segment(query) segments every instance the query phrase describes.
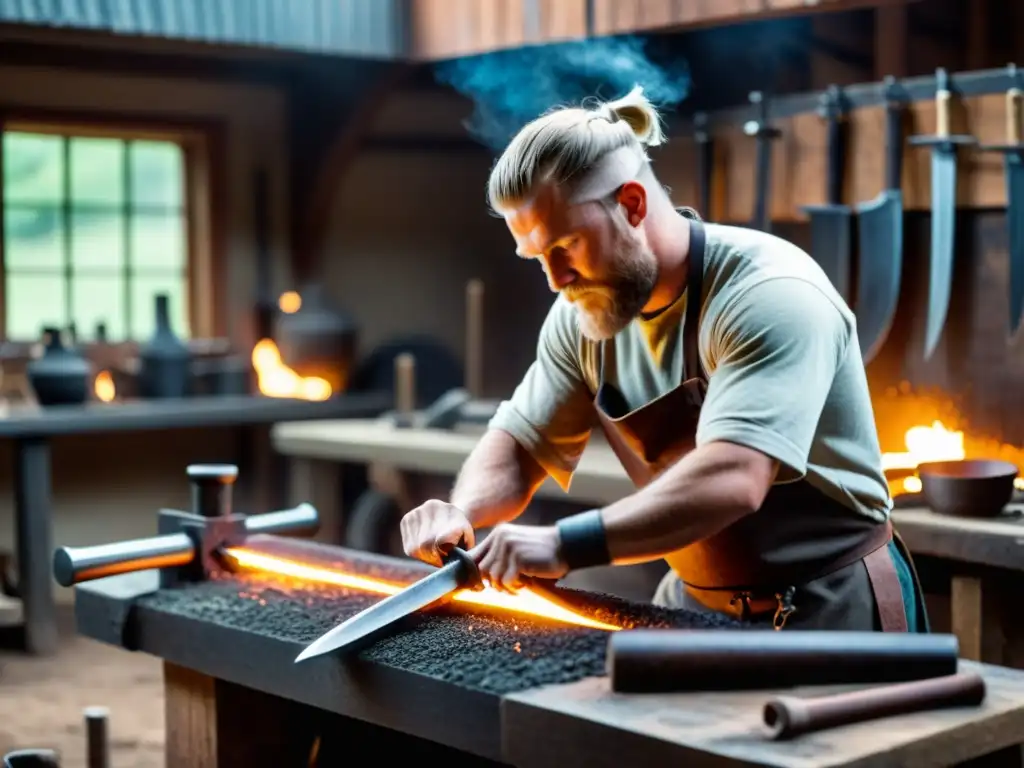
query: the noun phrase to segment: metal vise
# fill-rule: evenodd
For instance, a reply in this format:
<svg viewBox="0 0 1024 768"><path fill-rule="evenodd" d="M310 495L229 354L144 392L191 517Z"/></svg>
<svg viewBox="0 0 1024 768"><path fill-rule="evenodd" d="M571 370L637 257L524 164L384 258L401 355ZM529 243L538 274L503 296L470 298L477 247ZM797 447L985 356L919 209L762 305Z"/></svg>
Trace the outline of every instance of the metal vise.
<svg viewBox="0 0 1024 768"><path fill-rule="evenodd" d="M62 586L69 587L82 582L114 575L156 568L160 568L160 587L166 587L185 581L202 581L212 572L223 570L220 554L225 548L242 545L250 534L266 534L302 536L315 534L319 526L318 511L309 504L301 504L295 508L256 515L235 514L232 505L232 491L239 469L233 465L190 465L186 470L192 487L191 512L161 509L158 514L158 536L88 547L63 547L56 550L53 563L55 580Z"/></svg>

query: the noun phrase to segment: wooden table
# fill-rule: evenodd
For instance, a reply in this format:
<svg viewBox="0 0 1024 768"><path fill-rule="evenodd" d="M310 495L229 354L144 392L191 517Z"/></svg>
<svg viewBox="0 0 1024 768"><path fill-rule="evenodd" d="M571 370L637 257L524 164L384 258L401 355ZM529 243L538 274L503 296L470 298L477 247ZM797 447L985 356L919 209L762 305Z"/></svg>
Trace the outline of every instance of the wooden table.
<svg viewBox="0 0 1024 768"><path fill-rule="evenodd" d="M22 603L23 621L12 639L32 654L49 655L57 651L57 623L51 569L53 552L51 508L51 474L50 439L61 436L197 428L233 427L241 429L287 420L293 423L305 419L376 416L389 407L390 397L383 393L338 396L322 403L257 396L223 396L57 406L5 406L0 413L0 439L11 439L14 446L14 502L18 568L18 590Z"/></svg>
<svg viewBox="0 0 1024 768"><path fill-rule="evenodd" d="M1024 518L981 520L941 516L922 506L905 506L903 499L891 515L894 523L913 554L947 560L953 567L950 602L950 628L959 637L964 658L1002 663L1007 628L995 603L996 583L1005 582L1007 574L1024 582ZM479 426L463 432L421 429L401 429L377 418L308 423L280 423L273 427L271 438L276 450L292 459L294 472L307 480L323 474L324 463L345 462L386 464L405 471L455 475L483 432ZM595 434L580 461L567 494L550 478L538 490L538 497L576 501L591 504L609 504L633 492L633 486L606 442Z"/></svg>
<svg viewBox="0 0 1024 768"><path fill-rule="evenodd" d="M1024 725L1024 672L961 660L960 671L978 671L986 680L987 696L982 706L886 718L773 743L760 730L763 704L781 691L637 695L611 694L606 677L584 677L573 683L535 687L503 694L461 684L419 671L417 652L345 660L328 657L297 665L293 659L311 638L306 627L274 619L280 601L317 600L290 582L283 597L268 597L255 621L240 621L235 610L210 610L203 600L159 599L157 573L149 571L104 578L75 588L77 631L99 641L164 659L168 765L210 768L265 768L306 764L313 742L321 735L324 765L359 752L372 753L377 763L435 760L453 768L509 765L524 768L589 768L658 765L827 766L945 766L961 764L1020 767ZM410 644L432 632L451 638L453 629L442 622L408 631ZM181 587L224 603L226 594L216 582ZM813 695L835 691L832 687L790 690L786 694ZM253 600L245 589L231 591L232 600Z"/></svg>

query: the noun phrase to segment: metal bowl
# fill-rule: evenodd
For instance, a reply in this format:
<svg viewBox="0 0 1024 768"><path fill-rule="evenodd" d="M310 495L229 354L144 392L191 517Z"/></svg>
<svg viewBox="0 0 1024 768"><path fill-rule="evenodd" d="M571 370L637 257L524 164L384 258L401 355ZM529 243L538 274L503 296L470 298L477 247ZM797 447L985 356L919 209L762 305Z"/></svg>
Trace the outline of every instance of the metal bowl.
<svg viewBox="0 0 1024 768"><path fill-rule="evenodd" d="M999 515L1010 501L1014 491L1014 481L1018 474L1018 466L1005 461L980 459L923 463L918 466L918 474L921 480L923 496L933 511L942 514L966 517L994 517Z"/></svg>

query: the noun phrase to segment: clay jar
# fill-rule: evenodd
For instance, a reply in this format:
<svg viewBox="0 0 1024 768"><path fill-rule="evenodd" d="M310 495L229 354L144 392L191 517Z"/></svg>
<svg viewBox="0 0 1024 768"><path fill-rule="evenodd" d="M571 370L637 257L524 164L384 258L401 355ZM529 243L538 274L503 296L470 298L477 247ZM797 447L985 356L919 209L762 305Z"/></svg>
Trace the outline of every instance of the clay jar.
<svg viewBox="0 0 1024 768"><path fill-rule="evenodd" d="M356 352L357 328L352 318L333 307L330 303L322 286L314 284L306 288L301 294L301 306L296 312L289 314L280 314L277 323L277 341L283 362L301 376L317 376L326 380L336 394L347 389L351 369Z"/></svg>
<svg viewBox="0 0 1024 768"><path fill-rule="evenodd" d="M171 327L169 317L169 300L167 294L157 294L155 298L156 330L152 338L140 348L139 393L143 398L157 399L186 397L189 393L191 373L191 352L187 345L175 335Z"/></svg>
<svg viewBox="0 0 1024 768"><path fill-rule="evenodd" d="M80 354L64 345L60 329L51 326L43 329L43 340L44 350L42 356L28 363L26 367L27 376L39 403L43 406L84 403L88 397L90 374L90 365Z"/></svg>

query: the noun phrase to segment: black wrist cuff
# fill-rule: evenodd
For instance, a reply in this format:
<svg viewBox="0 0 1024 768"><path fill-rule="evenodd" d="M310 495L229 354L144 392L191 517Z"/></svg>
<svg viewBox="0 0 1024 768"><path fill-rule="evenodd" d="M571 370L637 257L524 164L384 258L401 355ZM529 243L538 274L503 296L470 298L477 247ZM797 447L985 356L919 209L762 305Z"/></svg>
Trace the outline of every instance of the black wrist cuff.
<svg viewBox="0 0 1024 768"><path fill-rule="evenodd" d="M595 509L567 517L557 522L557 529L559 533L562 558L570 570L609 564L611 560L600 510Z"/></svg>

